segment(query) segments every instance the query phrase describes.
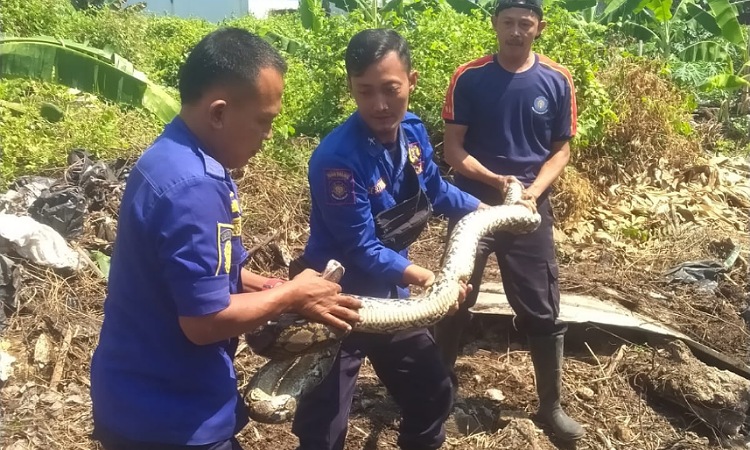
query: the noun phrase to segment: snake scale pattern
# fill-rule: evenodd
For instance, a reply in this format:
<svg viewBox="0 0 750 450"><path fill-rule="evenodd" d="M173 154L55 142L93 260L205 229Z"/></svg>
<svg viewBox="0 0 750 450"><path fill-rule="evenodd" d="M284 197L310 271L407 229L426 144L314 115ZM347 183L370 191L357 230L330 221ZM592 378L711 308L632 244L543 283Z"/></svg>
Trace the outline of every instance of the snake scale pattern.
<svg viewBox="0 0 750 450"><path fill-rule="evenodd" d="M390 299L356 296L363 303L359 313L362 320L353 326L353 331L369 333L392 333L431 326L443 318L457 302L461 282L467 282L473 269L477 245L480 239L495 232L528 233L535 230L541 222L539 214L518 203L523 187L520 183L511 183L503 204L470 213L457 223L450 237L443 265L433 284L422 296L403 299ZM255 353L270 359L252 377L243 395L250 417L258 422L276 424L290 421L295 413L298 399L322 381L331 368L345 334L320 323L311 322L295 314L284 314L279 318L245 335L246 342ZM343 274L344 267L332 260L321 276L337 282Z"/></svg>

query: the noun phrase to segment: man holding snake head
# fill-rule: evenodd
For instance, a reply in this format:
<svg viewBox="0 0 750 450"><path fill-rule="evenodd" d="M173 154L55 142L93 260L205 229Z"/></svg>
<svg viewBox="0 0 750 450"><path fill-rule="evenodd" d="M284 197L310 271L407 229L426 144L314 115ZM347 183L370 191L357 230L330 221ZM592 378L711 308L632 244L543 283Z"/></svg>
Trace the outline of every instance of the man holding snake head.
<svg viewBox="0 0 750 450"><path fill-rule="evenodd" d="M240 196L228 170L246 165L271 135L271 124L280 111L286 65L279 53L260 37L238 28L222 28L204 37L191 51L180 72L179 87L182 110L136 163L128 179L121 205L100 339L91 363L91 395L93 407L94 437L107 450L236 450L242 448L234 436L248 423L248 415L238 390L233 361L240 336L289 311L346 332L359 318L360 301L340 294L341 287L310 270L275 288L280 282L251 272L243 267L248 255L242 244Z"/></svg>

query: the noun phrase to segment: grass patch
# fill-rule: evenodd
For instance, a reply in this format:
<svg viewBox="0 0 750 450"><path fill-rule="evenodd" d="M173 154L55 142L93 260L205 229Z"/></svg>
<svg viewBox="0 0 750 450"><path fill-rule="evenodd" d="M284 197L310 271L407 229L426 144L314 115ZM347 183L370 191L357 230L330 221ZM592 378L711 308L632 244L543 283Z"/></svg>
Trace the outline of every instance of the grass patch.
<svg viewBox="0 0 750 450"><path fill-rule="evenodd" d="M0 84L0 114L0 141L2 145L2 161L0 165L0 182L4 185L13 180L16 176L42 172L46 169L65 166L68 153L72 148L84 148L97 158L110 159L133 156L144 150L163 128L159 120L145 110L123 107L102 101L95 96L57 85L24 80L3 80ZM54 104L63 114L62 120L53 122L43 117L40 111L44 102Z"/></svg>

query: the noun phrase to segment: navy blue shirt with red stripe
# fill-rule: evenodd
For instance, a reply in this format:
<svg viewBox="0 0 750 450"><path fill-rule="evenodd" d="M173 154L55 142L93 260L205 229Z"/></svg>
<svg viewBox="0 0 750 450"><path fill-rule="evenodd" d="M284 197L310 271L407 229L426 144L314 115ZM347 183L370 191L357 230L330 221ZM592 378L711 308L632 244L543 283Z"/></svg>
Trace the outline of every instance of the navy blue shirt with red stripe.
<svg viewBox="0 0 750 450"><path fill-rule="evenodd" d="M552 152L554 142L569 140L575 136L577 115L574 84L568 70L544 56L535 53L535 61L531 68L521 73L510 73L498 63L496 55L489 55L462 65L453 74L444 104L442 115L445 122L468 126L463 145L466 151L494 173L514 176L527 185L531 184ZM478 195L493 189L477 181L456 174L455 183L465 191Z"/></svg>

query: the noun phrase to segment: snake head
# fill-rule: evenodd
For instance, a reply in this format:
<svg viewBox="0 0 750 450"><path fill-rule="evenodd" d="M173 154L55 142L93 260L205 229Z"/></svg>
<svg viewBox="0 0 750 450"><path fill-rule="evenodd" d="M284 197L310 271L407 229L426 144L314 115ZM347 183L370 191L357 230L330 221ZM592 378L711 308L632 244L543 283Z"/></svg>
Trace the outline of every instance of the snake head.
<svg viewBox="0 0 750 450"><path fill-rule="evenodd" d="M272 424L280 424L288 422L293 419L297 406L297 402L295 398L289 395L283 395L271 396L259 389L252 389L246 398L247 409L249 417L253 420L261 423Z"/></svg>

